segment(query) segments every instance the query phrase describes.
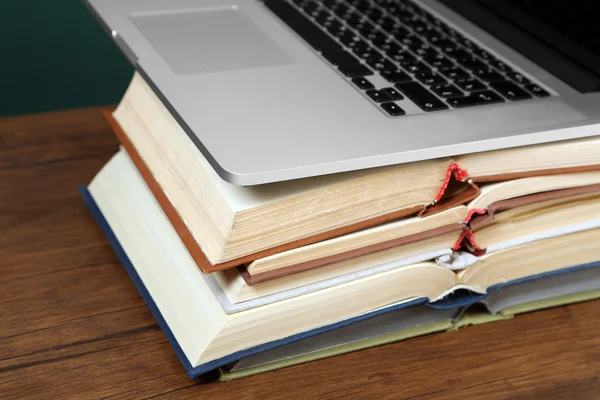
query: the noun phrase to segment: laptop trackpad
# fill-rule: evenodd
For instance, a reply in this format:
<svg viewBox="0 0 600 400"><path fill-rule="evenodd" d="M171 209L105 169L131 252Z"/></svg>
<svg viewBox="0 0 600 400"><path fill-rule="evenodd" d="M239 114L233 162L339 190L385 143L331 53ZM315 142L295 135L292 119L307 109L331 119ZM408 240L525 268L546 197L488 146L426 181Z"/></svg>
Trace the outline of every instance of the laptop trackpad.
<svg viewBox="0 0 600 400"><path fill-rule="evenodd" d="M205 73L290 64L296 61L266 34L241 10L235 6L214 8L187 10L180 10L148 14L131 14L129 18L161 56L178 75Z"/></svg>

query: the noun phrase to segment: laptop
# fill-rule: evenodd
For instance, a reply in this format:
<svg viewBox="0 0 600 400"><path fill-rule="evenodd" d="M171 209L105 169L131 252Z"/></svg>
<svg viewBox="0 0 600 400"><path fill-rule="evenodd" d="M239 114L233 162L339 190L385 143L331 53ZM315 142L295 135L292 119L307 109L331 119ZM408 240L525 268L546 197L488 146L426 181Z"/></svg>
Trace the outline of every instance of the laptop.
<svg viewBox="0 0 600 400"><path fill-rule="evenodd" d="M593 125L600 121L600 4L583 0L154 0L86 0L90 9L179 122L194 143L223 179L236 185L254 185L442 157L595 135L600 133Z"/></svg>

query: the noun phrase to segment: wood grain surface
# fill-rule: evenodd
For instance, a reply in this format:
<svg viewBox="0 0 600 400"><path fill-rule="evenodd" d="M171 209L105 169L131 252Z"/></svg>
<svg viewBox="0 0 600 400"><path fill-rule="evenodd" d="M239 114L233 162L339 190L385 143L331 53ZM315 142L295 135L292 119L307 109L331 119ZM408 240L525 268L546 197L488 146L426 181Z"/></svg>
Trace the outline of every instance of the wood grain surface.
<svg viewBox="0 0 600 400"><path fill-rule="evenodd" d="M600 399L600 301L594 301L521 315L515 319L422 337L309 363L227 383L190 381L171 348L77 193L77 186L88 182L119 147L102 116L100 107L0 120L0 398L21 399L280 399Z"/></svg>

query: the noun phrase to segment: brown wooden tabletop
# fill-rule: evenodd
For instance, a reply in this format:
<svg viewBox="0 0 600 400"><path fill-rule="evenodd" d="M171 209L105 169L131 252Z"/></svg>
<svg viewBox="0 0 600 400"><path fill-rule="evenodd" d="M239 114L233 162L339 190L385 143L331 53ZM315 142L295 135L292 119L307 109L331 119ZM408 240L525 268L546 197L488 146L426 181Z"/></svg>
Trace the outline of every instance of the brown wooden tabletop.
<svg viewBox="0 0 600 400"><path fill-rule="evenodd" d="M102 117L100 107L20 117L0 119L0 398L21 399L153 398L168 399L420 399L600 399L600 300L521 315L515 319L417 338L288 368L227 383L202 383L190 380L78 194L77 187L88 182L119 147Z"/></svg>

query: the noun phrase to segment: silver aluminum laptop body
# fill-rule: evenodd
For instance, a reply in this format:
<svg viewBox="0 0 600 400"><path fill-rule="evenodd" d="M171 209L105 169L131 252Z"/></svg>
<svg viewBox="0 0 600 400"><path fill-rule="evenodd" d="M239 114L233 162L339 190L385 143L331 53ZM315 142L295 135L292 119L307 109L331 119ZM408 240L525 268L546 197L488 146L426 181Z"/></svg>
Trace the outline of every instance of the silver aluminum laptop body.
<svg viewBox="0 0 600 400"><path fill-rule="evenodd" d="M392 117L370 100L337 69L326 61L303 39L259 0L88 0L88 5L135 67L146 79L184 128L190 137L224 180L238 185L253 185L434 158L595 135L600 133L592 124L600 122L600 93L581 93L550 74L467 20L435 0L422 0L419 4L430 12L550 93L548 97L431 112L425 112L408 98L396 103L406 112L404 116Z"/></svg>

